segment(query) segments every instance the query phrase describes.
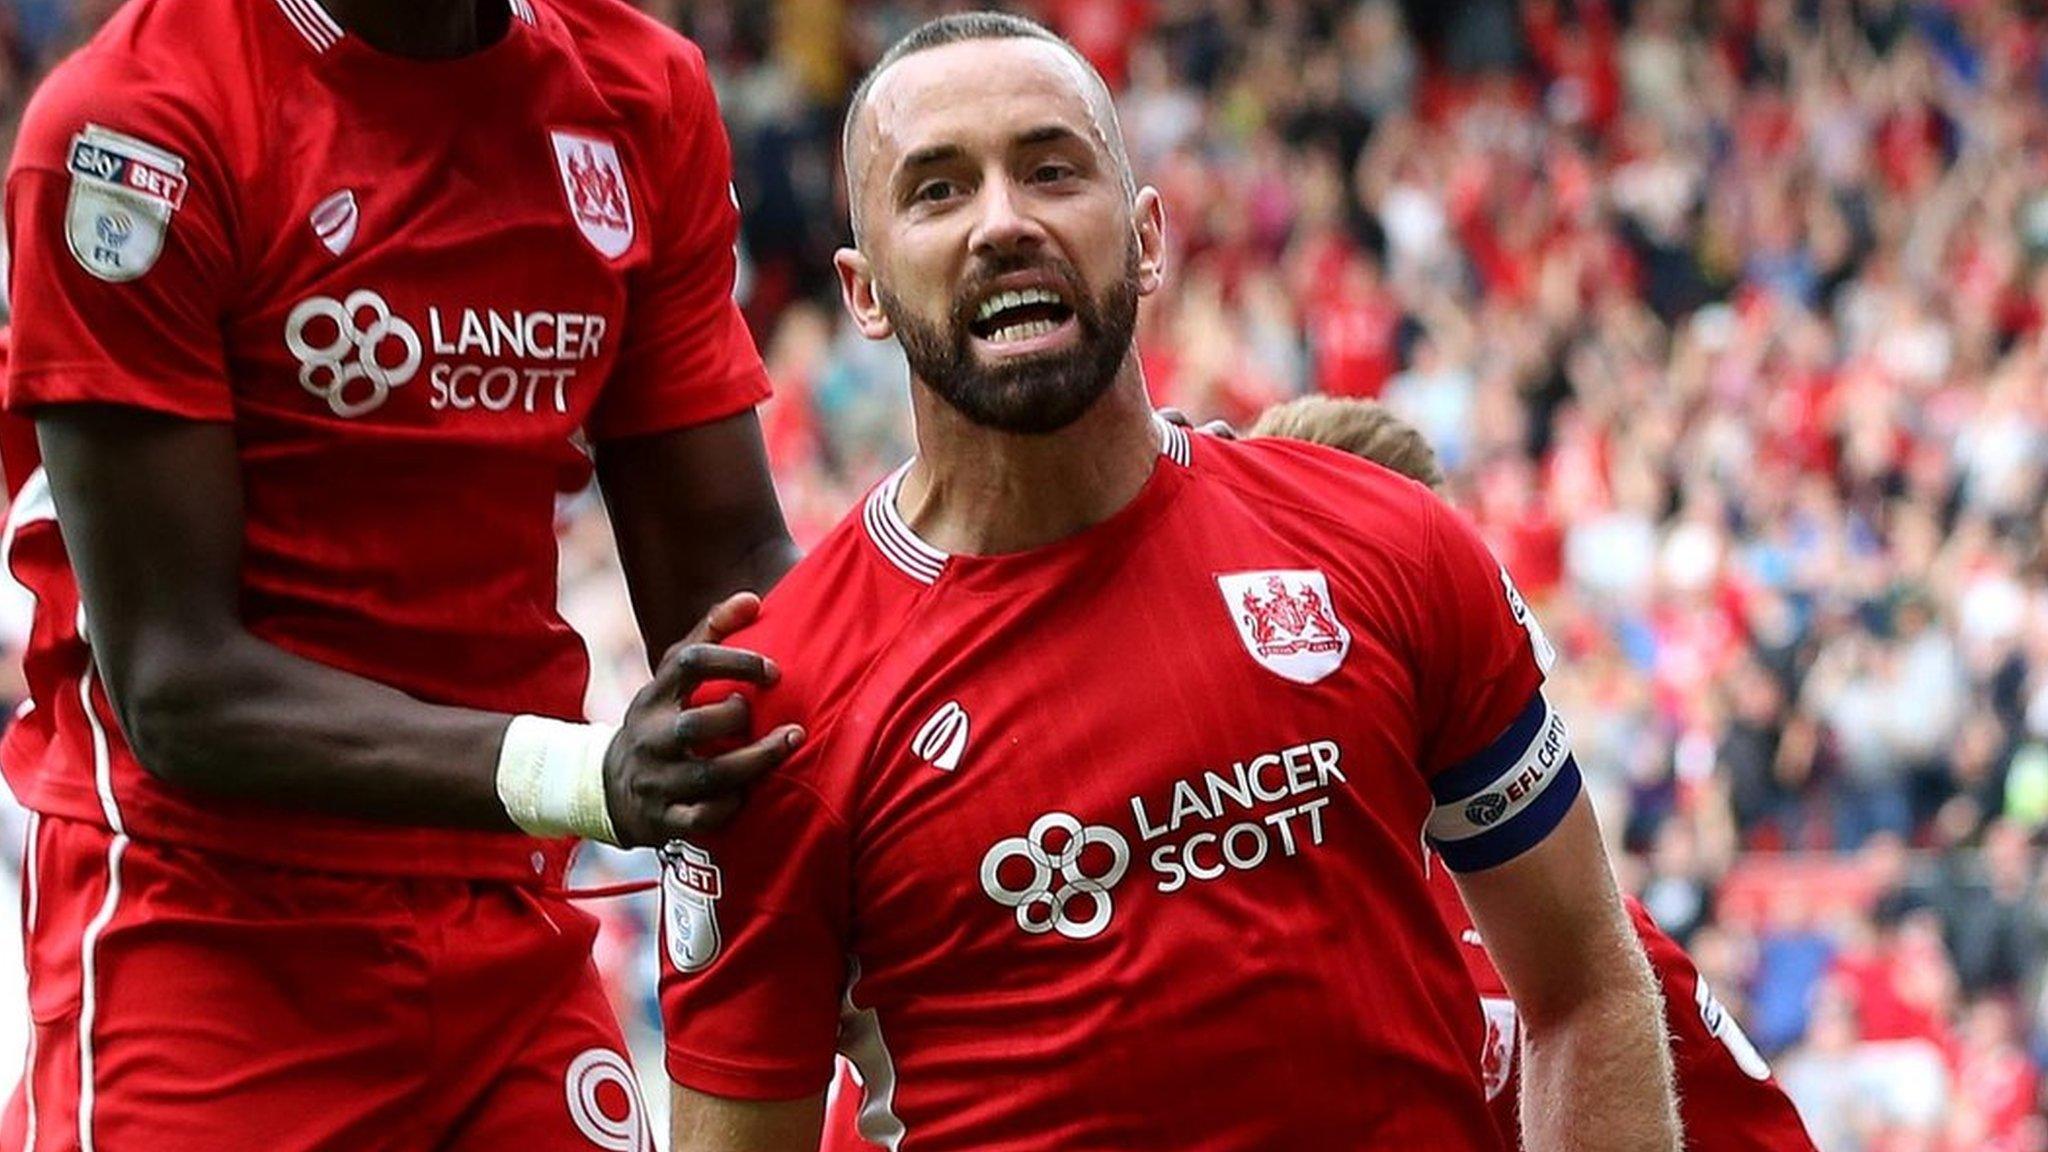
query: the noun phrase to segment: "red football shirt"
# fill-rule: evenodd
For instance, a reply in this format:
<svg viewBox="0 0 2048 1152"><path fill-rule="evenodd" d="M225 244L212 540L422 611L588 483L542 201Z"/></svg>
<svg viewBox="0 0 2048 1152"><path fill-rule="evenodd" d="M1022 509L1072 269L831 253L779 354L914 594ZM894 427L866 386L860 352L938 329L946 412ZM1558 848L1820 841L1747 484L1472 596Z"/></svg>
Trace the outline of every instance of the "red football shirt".
<svg viewBox="0 0 2048 1152"><path fill-rule="evenodd" d="M765 374L731 299L737 214L728 186L729 153L701 56L688 42L616 0L514 0L507 34L471 57L429 63L387 56L342 31L314 0L138 0L49 77L26 114L6 190L15 345L5 404L17 420L45 404L90 400L235 425L244 485L243 619L254 634L293 652L442 704L577 717L588 672L583 645L556 613L555 497L589 475L573 437L623 437L688 426L742 411L766 394ZM522 836L385 828L204 801L151 780L129 754L92 668L78 598L33 459L9 452L11 571L40 598L27 665L34 703L3 746L8 780L32 808L133 833L322 868L530 877L558 869L562 852Z"/></svg>
<svg viewBox="0 0 2048 1152"><path fill-rule="evenodd" d="M672 1075L715 1096L790 1099L825 1089L839 1049L864 1070L863 1136L924 1150L1497 1148L1476 1071L1482 1035L1472 987L1423 881L1423 838L1467 868L1507 860L1548 835L1579 790L1561 726L1542 699L1536 651L1500 569L1471 530L1422 487L1342 453L1277 439L1230 444L1168 430L1155 472L1131 504L1103 523L1049 546L1003 556L948 556L913 535L887 482L775 590L757 625L732 641L776 656L785 677L756 704L761 725L802 719L812 736L723 832L677 848L664 877L664 1002Z"/></svg>
<svg viewBox="0 0 2048 1152"><path fill-rule="evenodd" d="M1713 993L1685 951L1658 927L1641 903L1629 897L1624 901L1662 991L1687 1148L1699 1152L1813 1152L1814 1146L1793 1104L1772 1077L1767 1063ZM1482 1062L1489 1105L1505 1141L1513 1148L1518 1137L1520 1017L1447 870L1433 869L1431 887L1444 921L1459 938L1467 967L1480 994L1488 1038Z"/></svg>

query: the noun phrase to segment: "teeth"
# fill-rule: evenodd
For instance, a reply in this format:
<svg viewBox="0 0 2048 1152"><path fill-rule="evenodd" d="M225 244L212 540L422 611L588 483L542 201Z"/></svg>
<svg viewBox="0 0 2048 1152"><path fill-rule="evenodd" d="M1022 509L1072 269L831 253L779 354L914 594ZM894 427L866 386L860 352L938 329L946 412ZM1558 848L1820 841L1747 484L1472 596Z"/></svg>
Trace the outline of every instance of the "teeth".
<svg viewBox="0 0 2048 1152"><path fill-rule="evenodd" d="M1030 304L1056 304L1060 302L1057 294L1042 288L1031 288L1022 290L1001 292L983 302L976 314L977 321L985 321L1003 310Z"/></svg>
<svg viewBox="0 0 2048 1152"><path fill-rule="evenodd" d="M991 334L989 343L999 344L1019 341L1036 337L1052 331L1058 326L1049 320L1039 320L1004 327Z"/></svg>

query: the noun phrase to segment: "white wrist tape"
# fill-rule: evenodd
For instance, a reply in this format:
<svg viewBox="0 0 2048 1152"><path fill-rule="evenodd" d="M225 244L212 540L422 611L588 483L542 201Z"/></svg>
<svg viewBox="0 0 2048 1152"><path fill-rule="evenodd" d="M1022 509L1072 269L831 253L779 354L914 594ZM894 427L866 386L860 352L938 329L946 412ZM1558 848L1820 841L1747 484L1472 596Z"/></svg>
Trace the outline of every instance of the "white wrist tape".
<svg viewBox="0 0 2048 1152"><path fill-rule="evenodd" d="M506 728L497 767L496 789L508 815L518 827L537 837L571 836L617 844L617 833L610 818L604 784L603 764L606 752L619 727L614 725L574 723L535 715L517 715Z"/></svg>

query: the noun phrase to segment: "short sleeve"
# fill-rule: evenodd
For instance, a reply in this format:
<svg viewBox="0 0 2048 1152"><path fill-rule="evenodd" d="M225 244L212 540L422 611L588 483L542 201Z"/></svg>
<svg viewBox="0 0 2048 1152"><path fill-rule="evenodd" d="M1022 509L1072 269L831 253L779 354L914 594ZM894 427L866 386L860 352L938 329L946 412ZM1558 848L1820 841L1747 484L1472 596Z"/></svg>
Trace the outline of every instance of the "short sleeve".
<svg viewBox="0 0 2048 1152"><path fill-rule="evenodd" d="M1432 498L1426 512L1432 521L1427 552L1418 692L1424 731L1424 771L1436 803L1426 828L1430 844L1455 871L1473 871L1503 864L1540 843L1568 813L1581 785L1565 722L1544 697L1541 684L1555 653L1509 576L1464 519Z"/></svg>
<svg viewBox="0 0 2048 1152"><path fill-rule="evenodd" d="M717 834L671 843L663 858L661 997L670 1076L678 1083L706 1094L740 1099L792 1099L824 1091L833 1075L840 999L846 980L850 890L846 827L797 776L811 743L758 786L734 820Z"/></svg>
<svg viewBox="0 0 2048 1152"><path fill-rule="evenodd" d="M225 421L233 417L221 320L234 266L227 227L226 185L210 152L196 145L195 114L141 85L107 81L82 56L47 81L26 114L6 184L5 223L11 262L9 285L15 339L4 404L17 412L52 403L95 402L136 406L194 420Z"/></svg>
<svg viewBox="0 0 2048 1152"><path fill-rule="evenodd" d="M1726 1109L1726 1115L1751 1117L1760 1125L1776 1124L1789 1138L1797 1129L1795 1109L1771 1081L1771 1067L1730 1011L1721 1003L1689 955L1658 926L1640 901L1630 898L1624 902L1663 994L1675 1073L1689 1114L1696 1109ZM1786 1147L1810 1148L1810 1144L1787 1144ZM1759 1143L1760 1148L1780 1145Z"/></svg>
<svg viewBox="0 0 2048 1152"><path fill-rule="evenodd" d="M654 258L629 287L628 316L619 362L590 420L591 436L600 440L643 435L706 423L752 408L770 394L767 375L734 297L739 211L731 181L731 151L700 53L690 46L688 59L675 69L674 115L664 144L668 155L651 166L662 175L651 192L656 233Z"/></svg>

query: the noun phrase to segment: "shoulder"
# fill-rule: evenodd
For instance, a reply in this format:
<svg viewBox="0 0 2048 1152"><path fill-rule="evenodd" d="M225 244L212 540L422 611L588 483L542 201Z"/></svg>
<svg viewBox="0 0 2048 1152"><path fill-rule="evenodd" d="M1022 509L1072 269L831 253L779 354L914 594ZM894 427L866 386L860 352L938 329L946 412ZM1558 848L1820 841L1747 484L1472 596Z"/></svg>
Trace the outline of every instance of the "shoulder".
<svg viewBox="0 0 2048 1152"><path fill-rule="evenodd" d="M1443 507L1439 499L1425 487L1379 465L1344 452L1314 444L1278 437L1231 441L1198 436L1195 461L1197 473L1209 481L1212 497L1236 502L1287 534L1323 538L1339 548L1367 548L1417 564L1426 556Z"/></svg>
<svg viewBox="0 0 2048 1152"><path fill-rule="evenodd" d="M854 695L877 659L896 638L926 589L882 561L857 514L847 518L796 566L765 599L759 620L725 642L770 656L782 670L781 680L757 700L757 727L795 721L816 729L827 725Z"/></svg>
<svg viewBox="0 0 2048 1152"><path fill-rule="evenodd" d="M671 26L651 16L625 0L541 0L565 25L587 59L628 67L643 66L687 54L696 58L701 68L702 55L688 39Z"/></svg>
<svg viewBox="0 0 2048 1152"><path fill-rule="evenodd" d="M714 107L708 66L701 48L680 33L622 0L547 0L590 78L604 96L631 119L636 113L665 117L674 113L692 117Z"/></svg>
<svg viewBox="0 0 2048 1152"><path fill-rule="evenodd" d="M865 720L880 703L869 688L870 677L916 612L925 589L882 560L855 513L791 570L765 600L756 623L724 640L725 644L769 656L780 669L779 681L764 689L748 689L751 730L758 735L789 722L804 726L806 743L771 778L777 786L805 792L843 823L849 823L866 760Z"/></svg>
<svg viewBox="0 0 2048 1152"><path fill-rule="evenodd" d="M239 92L253 85L252 75L261 68L244 15L229 0L135 0L124 7L84 45L60 63L38 87L24 114L11 167L58 169L93 158L90 148L77 157L73 150L90 127L112 140L118 153L124 141L151 146L182 166L214 160L223 124L233 120Z"/></svg>

